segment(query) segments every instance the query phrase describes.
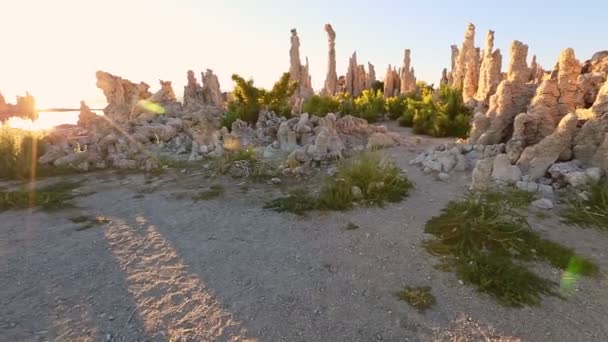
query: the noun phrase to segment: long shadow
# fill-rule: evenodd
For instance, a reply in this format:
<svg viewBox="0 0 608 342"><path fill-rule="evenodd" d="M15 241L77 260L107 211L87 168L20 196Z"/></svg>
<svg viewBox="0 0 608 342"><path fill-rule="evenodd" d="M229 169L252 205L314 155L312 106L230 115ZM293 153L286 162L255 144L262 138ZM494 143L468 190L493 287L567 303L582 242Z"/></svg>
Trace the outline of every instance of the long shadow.
<svg viewBox="0 0 608 342"><path fill-rule="evenodd" d="M188 265L180 257L175 249L159 232L156 226L149 223L143 215L136 217L132 225L113 216L111 226L104 232L108 248L116 262L123 271L129 292L137 306L129 320L137 320L143 326L146 338L167 340L200 341L256 341L248 336L245 329L210 291L200 277L190 272Z"/></svg>

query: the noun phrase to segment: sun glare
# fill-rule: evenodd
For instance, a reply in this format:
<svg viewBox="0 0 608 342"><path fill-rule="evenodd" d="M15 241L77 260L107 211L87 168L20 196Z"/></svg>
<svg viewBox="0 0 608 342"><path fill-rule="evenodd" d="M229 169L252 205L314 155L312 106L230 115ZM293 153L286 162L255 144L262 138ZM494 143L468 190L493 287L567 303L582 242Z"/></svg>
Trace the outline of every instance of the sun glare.
<svg viewBox="0 0 608 342"><path fill-rule="evenodd" d="M64 124L77 124L79 112L40 112L38 119L34 121L17 117L12 117L8 119L7 124L10 127L31 131L44 130L48 130L53 128L56 126Z"/></svg>

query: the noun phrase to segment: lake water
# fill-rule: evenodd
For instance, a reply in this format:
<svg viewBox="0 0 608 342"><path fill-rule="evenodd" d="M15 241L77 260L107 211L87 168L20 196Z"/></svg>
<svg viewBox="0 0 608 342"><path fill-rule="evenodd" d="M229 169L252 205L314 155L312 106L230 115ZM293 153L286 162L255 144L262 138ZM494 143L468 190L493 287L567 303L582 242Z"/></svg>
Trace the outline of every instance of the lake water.
<svg viewBox="0 0 608 342"><path fill-rule="evenodd" d="M16 117L11 117L6 123L11 127L29 130L45 130L52 129L53 127L65 124L76 124L78 121L79 111L69 111L65 112L39 112L39 116L37 120L33 121ZM93 111L99 115L103 115L103 111Z"/></svg>

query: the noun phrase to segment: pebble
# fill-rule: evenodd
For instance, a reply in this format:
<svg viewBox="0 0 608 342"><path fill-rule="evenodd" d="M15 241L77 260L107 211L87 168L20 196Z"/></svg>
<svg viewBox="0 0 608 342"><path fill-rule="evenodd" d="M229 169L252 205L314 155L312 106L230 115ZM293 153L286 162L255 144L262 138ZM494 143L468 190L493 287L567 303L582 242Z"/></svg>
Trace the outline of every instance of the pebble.
<svg viewBox="0 0 608 342"><path fill-rule="evenodd" d="M543 198L536 201L532 202L532 205L540 209L549 210L554 208L554 205L552 201L546 198Z"/></svg>
<svg viewBox="0 0 608 342"><path fill-rule="evenodd" d="M271 181L273 184L277 185L282 183L282 180L279 178L272 178Z"/></svg>

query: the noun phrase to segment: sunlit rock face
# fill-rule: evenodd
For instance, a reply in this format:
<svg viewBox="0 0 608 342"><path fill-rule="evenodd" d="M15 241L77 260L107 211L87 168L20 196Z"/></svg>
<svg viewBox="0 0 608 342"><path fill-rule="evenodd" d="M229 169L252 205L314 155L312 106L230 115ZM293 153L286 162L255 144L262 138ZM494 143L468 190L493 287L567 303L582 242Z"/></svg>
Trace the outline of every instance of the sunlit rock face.
<svg viewBox="0 0 608 342"><path fill-rule="evenodd" d="M484 50L479 75L479 81L475 98L476 100L485 104L489 101L489 97L494 94L502 78L501 72L502 64L502 56L499 49L493 51L495 31L489 30L486 35Z"/></svg>
<svg viewBox="0 0 608 342"><path fill-rule="evenodd" d="M475 31L475 26L471 23L469 23L465 32L463 44L459 50L452 49L452 58L454 61L454 66L452 76L452 86L463 89L463 98L465 102L474 97L477 91L477 86L479 82L479 69L480 65L479 51L474 47Z"/></svg>
<svg viewBox="0 0 608 342"><path fill-rule="evenodd" d="M384 84L384 94L385 98L386 98L398 95L400 90L400 79L399 74L396 68L394 68L389 64L385 77Z"/></svg>
<svg viewBox="0 0 608 342"><path fill-rule="evenodd" d="M336 51L335 46L336 34L333 28L330 24L326 24L324 27L328 37L328 64L326 77L322 94L325 95L332 96L336 94L337 90L337 84L336 57Z"/></svg>
<svg viewBox="0 0 608 342"><path fill-rule="evenodd" d="M414 74L414 70L411 64L411 53L409 49L404 49L404 55L403 64L401 68L400 77L400 93L405 94L414 91L416 87L416 78Z"/></svg>
<svg viewBox="0 0 608 342"><path fill-rule="evenodd" d="M122 78L103 71L98 71L96 74L97 79L96 86L102 90L106 98L108 105L103 111L110 119L118 121L128 121L140 101L150 98L152 95L149 91L149 85L143 82L137 84Z"/></svg>
<svg viewBox="0 0 608 342"><path fill-rule="evenodd" d="M300 52L300 41L296 29L291 29L291 35L290 62L290 67L289 72L291 80L298 82L298 86L295 97L299 99L306 99L310 97L314 94L314 90L312 88L311 79L309 72L308 58L306 58L306 65L301 65Z"/></svg>

